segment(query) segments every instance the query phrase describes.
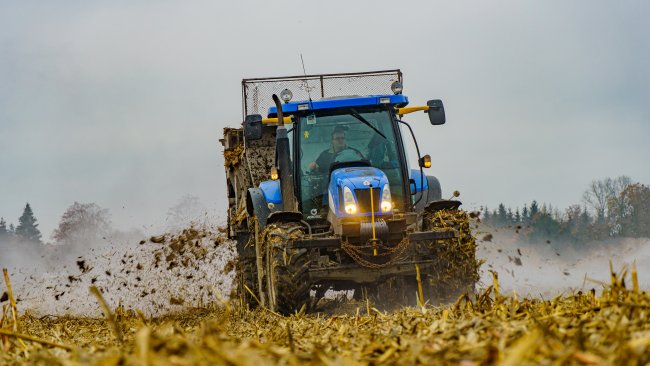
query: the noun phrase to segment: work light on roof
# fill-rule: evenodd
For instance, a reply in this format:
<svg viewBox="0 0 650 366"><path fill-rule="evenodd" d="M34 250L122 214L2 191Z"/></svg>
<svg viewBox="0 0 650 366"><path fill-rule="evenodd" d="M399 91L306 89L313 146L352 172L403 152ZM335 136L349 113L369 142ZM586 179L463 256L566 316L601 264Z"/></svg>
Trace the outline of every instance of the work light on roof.
<svg viewBox="0 0 650 366"><path fill-rule="evenodd" d="M288 89L284 89L280 94L280 98L286 103L290 102L293 96L292 92Z"/></svg>
<svg viewBox="0 0 650 366"><path fill-rule="evenodd" d="M402 83L398 81L394 81L391 85L391 89L394 94L401 94L403 89Z"/></svg>

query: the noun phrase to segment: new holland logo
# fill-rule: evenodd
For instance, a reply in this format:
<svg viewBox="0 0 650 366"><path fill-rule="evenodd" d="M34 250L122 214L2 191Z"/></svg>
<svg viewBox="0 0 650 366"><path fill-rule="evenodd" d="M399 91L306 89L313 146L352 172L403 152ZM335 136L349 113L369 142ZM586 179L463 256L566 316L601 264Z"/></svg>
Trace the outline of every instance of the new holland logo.
<svg viewBox="0 0 650 366"><path fill-rule="evenodd" d="M371 183L367 180L363 181L363 183L364 186L369 186L370 184Z"/></svg>
<svg viewBox="0 0 650 366"><path fill-rule="evenodd" d="M323 218L321 217L323 216L318 214L318 209L314 208L310 210L310 215L306 218L309 219L318 219Z"/></svg>

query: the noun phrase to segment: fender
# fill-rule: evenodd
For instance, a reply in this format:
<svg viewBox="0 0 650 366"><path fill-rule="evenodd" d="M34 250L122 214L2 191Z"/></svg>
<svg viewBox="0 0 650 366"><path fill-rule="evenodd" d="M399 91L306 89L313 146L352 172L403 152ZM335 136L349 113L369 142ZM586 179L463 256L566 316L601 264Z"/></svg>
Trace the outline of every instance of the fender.
<svg viewBox="0 0 650 366"><path fill-rule="evenodd" d="M249 188L247 193L246 204L246 208L248 216L251 217L255 216L257 219L261 229L266 226L267 219L271 212L272 212L266 199L261 188ZM277 205L272 205L274 212Z"/></svg>
<svg viewBox="0 0 650 366"><path fill-rule="evenodd" d="M410 179L413 181L410 183L415 185L415 190L413 194L419 193L428 189L428 182L425 175L424 179L422 179L422 175L420 170L418 169L411 169Z"/></svg>
<svg viewBox="0 0 650 366"><path fill-rule="evenodd" d="M426 184L425 182L426 189L422 191L417 193L413 196L415 201L413 202L417 202L415 209L418 213L423 211L426 206L430 203L434 201L438 201L442 199L441 186L439 180L434 176L426 176Z"/></svg>

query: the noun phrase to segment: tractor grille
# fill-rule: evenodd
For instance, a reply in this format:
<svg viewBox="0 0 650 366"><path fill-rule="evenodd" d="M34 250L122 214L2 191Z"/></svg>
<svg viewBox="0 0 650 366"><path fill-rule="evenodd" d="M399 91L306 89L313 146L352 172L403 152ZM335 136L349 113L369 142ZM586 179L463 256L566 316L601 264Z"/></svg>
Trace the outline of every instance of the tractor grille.
<svg viewBox="0 0 650 366"><path fill-rule="evenodd" d="M371 206L370 189L355 189L355 194L358 202L359 208L359 213L364 213L371 212ZM372 188L374 208L375 213L380 210L380 188Z"/></svg>

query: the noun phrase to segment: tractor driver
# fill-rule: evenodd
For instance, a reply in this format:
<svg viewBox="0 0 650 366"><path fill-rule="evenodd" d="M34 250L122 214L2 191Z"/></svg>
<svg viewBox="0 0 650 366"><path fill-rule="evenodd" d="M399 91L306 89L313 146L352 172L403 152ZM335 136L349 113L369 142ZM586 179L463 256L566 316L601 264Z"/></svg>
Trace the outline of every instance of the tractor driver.
<svg viewBox="0 0 650 366"><path fill-rule="evenodd" d="M364 159L363 154L358 150L347 145L345 140L347 127L341 126L336 126L331 136L331 147L323 151L316 160L316 161L309 164L309 169L314 172L327 173L331 165L335 160L336 156L343 151L347 149L351 150L358 156L360 160Z"/></svg>

